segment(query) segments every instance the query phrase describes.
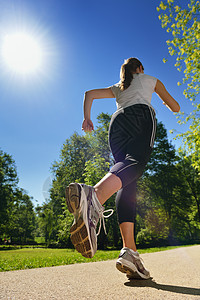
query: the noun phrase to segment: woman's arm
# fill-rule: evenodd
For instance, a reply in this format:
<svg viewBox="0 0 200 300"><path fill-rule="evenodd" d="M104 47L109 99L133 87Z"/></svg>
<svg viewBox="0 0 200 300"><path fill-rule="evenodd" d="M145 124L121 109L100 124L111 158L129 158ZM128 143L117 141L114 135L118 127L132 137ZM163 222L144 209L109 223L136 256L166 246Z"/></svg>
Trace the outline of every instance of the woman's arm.
<svg viewBox="0 0 200 300"><path fill-rule="evenodd" d="M178 112L180 111L180 107L178 103L168 92L163 84L160 80L157 80L156 86L155 87L155 91L162 100L165 105L172 111L174 112Z"/></svg>
<svg viewBox="0 0 200 300"><path fill-rule="evenodd" d="M94 128L93 124L90 118L91 107L94 99L113 98L115 97L111 89L112 88L105 88L101 89L98 89L90 90L85 93L84 102L84 118L82 126L82 130L91 132Z"/></svg>

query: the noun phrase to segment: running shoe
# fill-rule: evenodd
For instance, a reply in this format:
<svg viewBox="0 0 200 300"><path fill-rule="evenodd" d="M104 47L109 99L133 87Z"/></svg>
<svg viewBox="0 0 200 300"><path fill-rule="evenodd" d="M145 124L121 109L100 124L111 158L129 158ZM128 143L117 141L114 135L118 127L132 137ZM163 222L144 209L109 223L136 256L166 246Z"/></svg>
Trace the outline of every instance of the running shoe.
<svg viewBox="0 0 200 300"><path fill-rule="evenodd" d="M141 258L139 255L139 253L134 251L133 250L126 247L123 247L119 255L118 259L116 263L116 268L123 273L127 273L126 274L129 279L148 279L150 278L150 274L148 270L146 269L145 268Z"/></svg>
<svg viewBox="0 0 200 300"><path fill-rule="evenodd" d="M81 253L84 257L91 258L93 257L97 250L97 235L99 234L101 227L101 219L103 219L103 225L105 231L105 226L104 217L109 217L113 212L113 210L107 210L107 211L112 211L110 215L106 216L104 214L104 207L100 203L97 197L95 192L94 187L83 184L75 183L71 183L66 189L66 202L70 213L73 213L74 217L74 221L70 230L71 235L70 237L73 244L76 250ZM100 220L99 231L96 235L96 230L99 219Z"/></svg>

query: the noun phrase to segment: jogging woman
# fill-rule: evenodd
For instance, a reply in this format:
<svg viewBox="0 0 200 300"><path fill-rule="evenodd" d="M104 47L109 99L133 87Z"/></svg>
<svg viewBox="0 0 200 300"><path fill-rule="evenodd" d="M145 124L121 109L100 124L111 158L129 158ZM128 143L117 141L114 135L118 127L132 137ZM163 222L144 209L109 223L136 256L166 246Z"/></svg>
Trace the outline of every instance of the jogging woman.
<svg viewBox="0 0 200 300"><path fill-rule="evenodd" d="M151 104L152 93L156 92L166 106L173 112L177 112L181 109L179 105L167 91L161 81L151 76L144 74L144 69L142 64L137 58L128 58L121 67L119 83L107 88L91 90L85 93L84 104L84 119L82 125L82 130L89 133L95 129L90 118L91 107L94 99L107 98L116 98L117 110L112 116L109 129L109 145L116 163L105 176L93 187L84 184L72 183L66 188L66 201L70 212L74 214L74 222L70 230L71 234L71 240L77 251L86 257L93 257L97 249L97 240L96 229L98 221L104 218L104 209L102 205L116 192L116 206L120 230L123 242L123 247L119 255L116 266L119 271L126 273L129 278L139 278L148 279L150 275L149 271L145 269L144 265L137 251L134 236L134 227L136 211L136 181L141 176L150 157L153 147L156 131L156 122L155 111Z"/></svg>

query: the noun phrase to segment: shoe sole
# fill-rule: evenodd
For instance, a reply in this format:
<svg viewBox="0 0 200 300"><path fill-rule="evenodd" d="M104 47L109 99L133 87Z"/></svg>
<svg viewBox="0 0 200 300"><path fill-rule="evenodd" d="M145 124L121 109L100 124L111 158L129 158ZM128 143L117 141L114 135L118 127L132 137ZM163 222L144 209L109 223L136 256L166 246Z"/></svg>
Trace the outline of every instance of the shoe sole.
<svg viewBox="0 0 200 300"><path fill-rule="evenodd" d="M76 183L71 183L66 189L66 202L69 212L74 214L74 222L70 230L70 238L76 250L80 253L85 257L87 258L91 258L93 257L90 240L89 237L87 227L83 219L83 218L84 217L79 214L81 195L81 189L80 185Z"/></svg>
<svg viewBox="0 0 200 300"><path fill-rule="evenodd" d="M130 279L148 279L151 277L147 276L146 276L138 271L136 267L133 264L132 268L129 267L120 262L117 262L116 264L116 268L121 272L126 274L129 280Z"/></svg>

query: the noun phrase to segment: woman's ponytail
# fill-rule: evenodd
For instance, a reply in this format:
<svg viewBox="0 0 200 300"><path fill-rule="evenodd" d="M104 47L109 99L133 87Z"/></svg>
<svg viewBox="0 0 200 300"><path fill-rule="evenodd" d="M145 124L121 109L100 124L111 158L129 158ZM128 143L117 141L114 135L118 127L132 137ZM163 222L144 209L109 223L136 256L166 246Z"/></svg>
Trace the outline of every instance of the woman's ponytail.
<svg viewBox="0 0 200 300"><path fill-rule="evenodd" d="M122 91L128 88L133 78L133 76L132 72L130 68L130 65L125 63L126 64L123 64L121 68L120 75L121 80L120 87Z"/></svg>
<svg viewBox="0 0 200 300"><path fill-rule="evenodd" d="M121 82L120 83L120 89L123 91L129 87L133 78L133 73L135 73L137 68L141 66L142 66L143 70L145 70L144 69L141 62L136 58L130 58L126 60L125 60L124 64L121 66L120 75Z"/></svg>

